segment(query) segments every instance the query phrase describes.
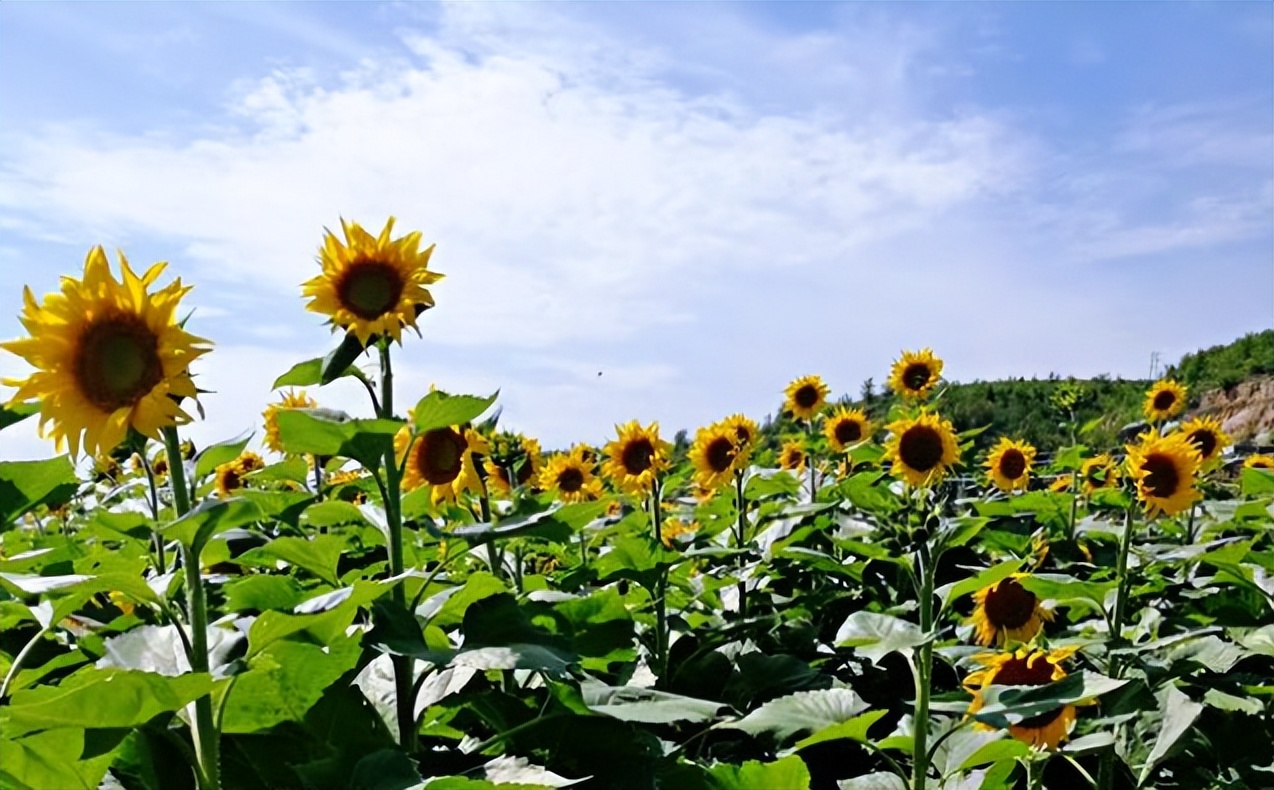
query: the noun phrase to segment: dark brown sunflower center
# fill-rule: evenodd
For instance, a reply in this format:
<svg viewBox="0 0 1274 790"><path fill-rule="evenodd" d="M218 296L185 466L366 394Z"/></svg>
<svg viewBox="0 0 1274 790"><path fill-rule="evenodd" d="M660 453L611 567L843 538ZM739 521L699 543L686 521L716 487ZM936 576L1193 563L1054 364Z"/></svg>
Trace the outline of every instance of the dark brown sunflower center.
<svg viewBox="0 0 1274 790"><path fill-rule="evenodd" d="M386 263L373 260L355 261L345 272L337 284L337 295L342 306L363 320L375 320L391 310L399 301L405 284L397 269Z"/></svg>
<svg viewBox="0 0 1274 790"><path fill-rule="evenodd" d="M835 426L834 434L838 442L842 444L851 444L860 440L862 436L862 426L858 421L849 419L839 421Z"/></svg>
<svg viewBox="0 0 1274 790"><path fill-rule="evenodd" d="M415 455L417 472L431 485L446 485L458 477L462 467L463 455L468 443L461 434L450 428L440 428L428 432L419 438Z"/></svg>
<svg viewBox="0 0 1274 790"><path fill-rule="evenodd" d="M74 360L74 375L81 394L91 403L103 411L112 412L123 407L135 405L163 379L163 366L158 351L158 338L141 318L131 315L115 315L101 318L89 324L80 336Z"/></svg>
<svg viewBox="0 0 1274 790"><path fill-rule="evenodd" d="M809 409L814 407L820 400L820 394L817 387L812 384L805 384L798 389L795 393L793 399L796 404L803 409Z"/></svg>
<svg viewBox="0 0 1274 790"><path fill-rule="evenodd" d="M223 472L220 480L223 490L228 491L236 490L242 486L242 482L240 474L236 469L228 469Z"/></svg>
<svg viewBox="0 0 1274 790"><path fill-rule="evenodd" d="M920 472L927 472L939 465L943 456L943 444L942 437L936 429L925 425L915 425L903 433L899 445L899 457L905 465Z"/></svg>
<svg viewBox="0 0 1274 790"><path fill-rule="evenodd" d="M1252 462L1250 468L1265 469L1274 469L1274 464L1268 460L1264 459L1257 459L1256 461Z"/></svg>
<svg viewBox="0 0 1274 790"><path fill-rule="evenodd" d="M751 433L749 429L742 426L735 427L735 435L737 440L740 444L747 445L751 443L752 439Z"/></svg>
<svg viewBox="0 0 1274 790"><path fill-rule="evenodd" d="M580 469L573 467L568 467L561 471L557 479L557 487L564 493L576 493L582 489L584 481L584 475Z"/></svg>
<svg viewBox="0 0 1274 790"><path fill-rule="evenodd" d="M803 452L797 449L787 451L784 458L786 466L789 468L793 468L797 467L802 463L804 456Z"/></svg>
<svg viewBox="0 0 1274 790"><path fill-rule="evenodd" d="M993 675L991 683L999 685L1022 686L1034 686L1045 685L1052 682L1054 666L1042 653L1026 657L1012 657L998 668Z"/></svg>
<svg viewBox="0 0 1274 790"><path fill-rule="evenodd" d="M1170 409L1175 403L1177 399L1175 393L1170 390L1163 390L1155 394L1153 401L1153 405L1156 410L1163 411Z"/></svg>
<svg viewBox="0 0 1274 790"><path fill-rule="evenodd" d="M717 437L706 448L705 457L709 467L716 473L724 472L730 468L735 456L734 444L727 437Z"/></svg>
<svg viewBox="0 0 1274 790"><path fill-rule="evenodd" d="M653 464L655 451L653 445L648 438L639 438L629 442L623 447L621 455L621 462L626 472L630 475L639 475L649 469Z"/></svg>
<svg viewBox="0 0 1274 790"><path fill-rule="evenodd" d="M932 377L932 372L929 366L923 363L913 363L906 368L902 375L902 380L905 386L909 390L919 390L925 387L930 381Z"/></svg>
<svg viewBox="0 0 1274 790"><path fill-rule="evenodd" d="M1010 448L1004 452L1000 459L999 466L1000 473L1006 478L1010 480L1016 480L1022 476L1026 468L1026 461L1025 457L1021 451L1014 448Z"/></svg>
<svg viewBox="0 0 1274 790"><path fill-rule="evenodd" d="M1218 445L1218 439L1215 433L1209 429L1204 428L1195 431L1188 435L1188 440L1198 448L1203 459L1207 459L1211 457L1216 450Z"/></svg>
<svg viewBox="0 0 1274 790"><path fill-rule="evenodd" d="M1146 457L1140 468L1148 474L1143 478L1142 484L1149 495L1157 497L1166 498L1173 496L1178 490L1181 482L1179 473L1174 461L1170 456L1159 453L1153 453Z"/></svg>
<svg viewBox="0 0 1274 790"><path fill-rule="evenodd" d="M1089 484L1095 487L1103 487L1109 482L1110 469L1104 465L1098 465L1088 468L1085 474L1086 479Z"/></svg>
<svg viewBox="0 0 1274 790"><path fill-rule="evenodd" d="M1030 620L1035 611L1036 603L1036 596L1024 588L1017 580L1009 578L1002 581L987 594L984 605L987 618L996 628L1020 628Z"/></svg>

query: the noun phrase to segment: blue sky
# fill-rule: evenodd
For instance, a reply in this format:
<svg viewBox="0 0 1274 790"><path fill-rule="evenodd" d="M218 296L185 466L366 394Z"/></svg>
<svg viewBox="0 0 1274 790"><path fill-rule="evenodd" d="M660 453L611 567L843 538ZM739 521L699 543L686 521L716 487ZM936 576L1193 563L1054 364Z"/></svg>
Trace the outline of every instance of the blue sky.
<svg viewBox="0 0 1274 790"><path fill-rule="evenodd" d="M188 431L202 443L253 429L277 373L326 350L332 339L299 298L299 283L311 276L322 231L344 216L378 228L389 213L436 244L437 306L400 354L400 401L411 402L433 383L448 391L501 391L507 424L556 446L604 439L618 420L660 420L669 434L739 411L759 417L773 410L788 379L817 371L839 392L855 392L868 376L880 383L900 349L933 346L953 380L1049 374L1146 376L1153 351L1165 359L1274 325L1274 6L1266 3L728 4L2 3L0 23L0 337L18 337L22 284L42 294L79 269L91 244L123 248L137 266L168 259L171 273L195 284L193 330L218 345L197 367L209 419ZM29 425L4 431L0 457L46 457L51 451ZM360 391L336 386L317 393L326 404L361 412ZM0 375L23 375L22 361L0 352Z"/></svg>

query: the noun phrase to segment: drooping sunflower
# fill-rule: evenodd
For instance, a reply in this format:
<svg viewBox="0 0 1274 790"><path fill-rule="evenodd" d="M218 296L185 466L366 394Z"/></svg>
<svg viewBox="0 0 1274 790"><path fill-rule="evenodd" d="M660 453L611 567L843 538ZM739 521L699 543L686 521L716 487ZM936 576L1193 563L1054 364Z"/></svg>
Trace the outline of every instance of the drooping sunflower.
<svg viewBox="0 0 1274 790"><path fill-rule="evenodd" d="M659 427L657 421L643 428L636 420L616 427L618 437L605 446L607 459L603 465L603 471L619 490L635 494L644 494L650 491L656 475L668 467L670 446L659 439Z"/></svg>
<svg viewBox="0 0 1274 790"><path fill-rule="evenodd" d="M784 441L779 454L779 466L783 469L800 473L806 469L807 455L803 441L799 439Z"/></svg>
<svg viewBox="0 0 1274 790"><path fill-rule="evenodd" d="M1003 646L1008 640L1028 642L1040 632L1044 623L1053 620L1052 612L1042 607L1036 595L1023 587L1018 580L1027 574L1016 574L974 592L975 609L969 621L974 624L977 644L988 646L998 643Z"/></svg>
<svg viewBox="0 0 1274 790"><path fill-rule="evenodd" d="M555 492L560 500L568 503L584 501L594 498L600 491L600 482L594 475L592 462L584 459L587 448L578 445L568 453L559 453L549 458L539 473L539 488Z"/></svg>
<svg viewBox="0 0 1274 790"><path fill-rule="evenodd" d="M1082 463L1079 476L1083 482L1084 493L1090 495L1100 489L1112 487L1116 485L1120 475L1118 466L1108 453L1103 453L1087 460Z"/></svg>
<svg viewBox="0 0 1274 790"><path fill-rule="evenodd" d="M263 460L257 453L250 451L243 451L235 461L242 472L246 474L263 469L265 465Z"/></svg>
<svg viewBox="0 0 1274 790"><path fill-rule="evenodd" d="M873 429L873 425L862 410L841 406L824 422L824 433L835 452L843 452L848 448L861 442L870 439Z"/></svg>
<svg viewBox="0 0 1274 790"><path fill-rule="evenodd" d="M25 379L4 379L3 384L18 388L10 403L34 399L41 400L40 434L53 437L59 452L69 443L71 454L78 457L81 445L89 455L105 455L124 439L129 428L159 441L161 428L189 422L191 418L178 404L178 398L198 395L188 369L193 360L210 350L210 342L186 332L178 323L176 310L182 297L192 289L178 279L151 294L149 290L167 265L156 262L139 277L132 271L123 253L119 253L122 281L115 280L105 253L99 245L88 252L83 280L63 276L60 293L48 294L39 305L29 288L24 289L24 308L20 320L31 336L0 344L38 369Z"/></svg>
<svg viewBox="0 0 1274 790"><path fill-rule="evenodd" d="M1023 648L1011 653L985 654L973 658L985 668L968 675L964 682L965 688L974 695L967 712L971 716L983 707L982 690L991 685L1024 686L1041 686L1065 678L1067 674L1060 664L1075 653L1075 648L1065 648L1048 651ZM1042 714L1029 718L1010 726L1010 734L1018 740L1043 749L1055 750L1068 736L1077 716L1076 706L1068 704ZM976 728L984 730L994 730L993 726L978 721Z"/></svg>
<svg viewBox="0 0 1274 790"><path fill-rule="evenodd" d="M702 428L697 431L695 440L689 449L688 457L695 471L693 476L696 483L704 489L715 490L730 482L734 473L738 469L741 446L735 430L724 422L719 422Z"/></svg>
<svg viewBox="0 0 1274 790"><path fill-rule="evenodd" d="M1185 387L1173 380L1163 379L1153 384L1146 394L1143 406L1143 412L1149 422L1158 422L1170 419L1178 414L1185 408L1187 400L1187 392Z"/></svg>
<svg viewBox="0 0 1274 790"><path fill-rule="evenodd" d="M1232 438L1224 433L1218 419L1209 416L1193 418L1180 426L1179 430L1199 451L1202 466L1206 468L1214 467L1219 460L1224 449L1232 444Z"/></svg>
<svg viewBox="0 0 1274 790"><path fill-rule="evenodd" d="M1244 461L1244 468L1248 468L1266 470L1274 470L1274 456L1260 454L1256 454L1247 457Z"/></svg>
<svg viewBox="0 0 1274 790"><path fill-rule="evenodd" d="M1037 450L1028 443L1002 437L990 453L986 461L989 476L994 485L1002 491L1024 490L1028 486L1030 474Z"/></svg>
<svg viewBox="0 0 1274 790"><path fill-rule="evenodd" d="M795 419L810 420L822 409L830 390L819 375L808 375L796 379L789 384L785 390L785 399L784 410L791 412Z"/></svg>
<svg viewBox="0 0 1274 790"><path fill-rule="evenodd" d="M1048 486L1049 491L1056 493L1062 493L1069 492L1072 487L1072 479L1070 475L1062 475L1053 479Z"/></svg>
<svg viewBox="0 0 1274 790"><path fill-rule="evenodd" d="M332 325L353 333L364 346L372 335L387 335L400 342L403 326L416 327L418 312L435 304L430 291L424 287L441 279L444 275L427 269L434 245L420 251L421 232L414 231L397 239L390 239L395 219L390 216L379 236L372 236L359 223L342 220L343 244L330 230L326 231L319 257L322 273L303 284L303 295L309 298L308 310L329 316Z"/></svg>
<svg viewBox="0 0 1274 790"><path fill-rule="evenodd" d="M943 361L934 355L931 349L925 348L918 352L903 351L900 359L893 363L888 381L889 387L902 398L912 400L924 400L940 380L943 368Z"/></svg>
<svg viewBox="0 0 1274 790"><path fill-rule="evenodd" d="M507 447L497 447L494 452L486 454L485 467L491 484L497 491L507 494L511 492L508 467L513 466L517 486L521 486L530 483L537 484L542 465L542 451L538 440L518 434L505 437L510 441Z"/></svg>
<svg viewBox="0 0 1274 790"><path fill-rule="evenodd" d="M1127 453L1126 466L1127 474L1136 480L1138 498L1144 503L1148 515L1152 517L1160 513L1171 516L1188 509L1202 496L1195 487L1195 477L1200 465L1199 449L1189 442L1183 434L1177 433L1162 437L1148 433L1142 435L1138 444L1126 446Z"/></svg>
<svg viewBox="0 0 1274 790"><path fill-rule="evenodd" d="M427 484L431 486L430 499L436 505L444 501L454 502L460 493L466 491L479 492L482 485L474 463L474 452L482 452L486 441L472 429L462 430L456 427L439 428L423 433L413 441L409 430L405 427L397 432L394 439L395 457L401 464L410 449L410 456L405 464L402 485L409 492Z"/></svg>
<svg viewBox="0 0 1274 790"><path fill-rule="evenodd" d="M740 468L746 465L754 448L759 429L755 421L741 414L735 414L725 418L722 422L733 431L739 447L740 460L737 462Z"/></svg>
<svg viewBox="0 0 1274 790"><path fill-rule="evenodd" d="M954 428L950 422L942 419L936 413L922 412L918 417L911 419L900 419L887 426L891 435L886 444L885 460L891 461L891 474L914 486L925 486L935 484L943 478L952 467L960 463L960 452Z"/></svg>
<svg viewBox="0 0 1274 790"><path fill-rule="evenodd" d="M309 409L318 408L319 404L304 391L297 392L290 390L282 394L278 402L268 405L263 413L263 419L265 430L264 444L271 451L282 454L284 453L277 419L279 411L289 409Z"/></svg>

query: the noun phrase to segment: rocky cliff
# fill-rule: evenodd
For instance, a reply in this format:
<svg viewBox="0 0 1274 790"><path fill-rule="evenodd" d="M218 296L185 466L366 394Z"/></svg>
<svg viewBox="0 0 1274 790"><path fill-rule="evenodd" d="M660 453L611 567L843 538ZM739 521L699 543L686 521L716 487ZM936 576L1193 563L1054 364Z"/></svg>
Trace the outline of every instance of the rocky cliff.
<svg viewBox="0 0 1274 790"><path fill-rule="evenodd" d="M1237 443L1249 443L1261 445L1274 444L1274 377L1260 377L1247 380L1227 389L1217 389L1202 394L1199 408L1194 412L1201 416L1216 416L1221 422L1222 428Z"/></svg>

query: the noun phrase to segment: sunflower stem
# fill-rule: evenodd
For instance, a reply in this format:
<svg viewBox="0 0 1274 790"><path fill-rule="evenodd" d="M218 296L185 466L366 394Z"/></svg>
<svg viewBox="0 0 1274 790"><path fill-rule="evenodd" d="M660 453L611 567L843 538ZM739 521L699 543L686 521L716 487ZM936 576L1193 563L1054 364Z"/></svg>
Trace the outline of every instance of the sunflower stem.
<svg viewBox="0 0 1274 790"><path fill-rule="evenodd" d="M159 514L159 502L157 485L153 470L146 456L144 444L139 455L148 480L149 496L149 503L153 518L158 522ZM166 571L165 543L161 535L156 531L152 537L156 554L156 570L162 576Z"/></svg>
<svg viewBox="0 0 1274 790"><path fill-rule="evenodd" d="M746 521L747 505L744 487L744 475L742 470L735 470L735 487L737 518L736 547L739 551L737 559L739 578L737 589L740 619L746 618L747 613L746 585L742 577L744 566L744 557L743 552L746 545Z"/></svg>
<svg viewBox="0 0 1274 790"><path fill-rule="evenodd" d="M668 566L661 562L659 566L655 596L656 618L656 648L655 653L656 667L658 671L659 685L664 686L667 681L668 655L667 604L666 599L668 576ZM652 520L658 545L662 548L662 516L660 479L656 473L653 479L650 499Z"/></svg>
<svg viewBox="0 0 1274 790"><path fill-rule="evenodd" d="M189 659L192 673L209 673L208 632L208 614L200 564L200 547L183 545L181 549L181 560L184 571L191 645ZM219 755L219 735L215 726L211 693L194 700L195 715L192 728L196 754L201 772L200 790L220 790ZM175 511L179 519L190 511L190 494L187 484L179 437L175 425L163 428Z"/></svg>
<svg viewBox="0 0 1274 790"><path fill-rule="evenodd" d="M396 577L404 572L403 527L401 509L401 484L399 470L392 443L387 440L384 452L385 475L387 479L385 508L388 530L389 576ZM390 658L393 665L399 745L410 755L416 750L413 680L414 659L409 656L394 655ZM381 377L380 418L393 420L393 375L389 339L382 338L378 344ZM391 600L400 607L406 608L406 591L401 583L392 587Z"/></svg>
<svg viewBox="0 0 1274 790"><path fill-rule="evenodd" d="M930 723L929 718L933 653L932 633L934 624L933 604L935 581L935 563L930 556L928 540L924 540L918 547L917 569L920 582L919 587L920 629L926 640L920 647L915 672L915 689L916 697L913 716L913 769L911 790L925 790L930 759L927 747Z"/></svg>
<svg viewBox="0 0 1274 790"><path fill-rule="evenodd" d="M1109 643L1112 650L1121 646L1129 590L1128 569L1128 561L1134 525L1134 504L1129 504L1125 511L1124 529L1121 539L1117 560L1117 581L1115 607L1111 623L1111 638ZM1116 752L1113 746L1103 753L1099 766L1097 787L1103 790L1113 787ZM1118 679L1122 676L1124 669L1122 657L1113 653L1109 654L1107 672L1110 677ZM1117 741L1120 734L1120 727L1116 725L1114 735Z"/></svg>

